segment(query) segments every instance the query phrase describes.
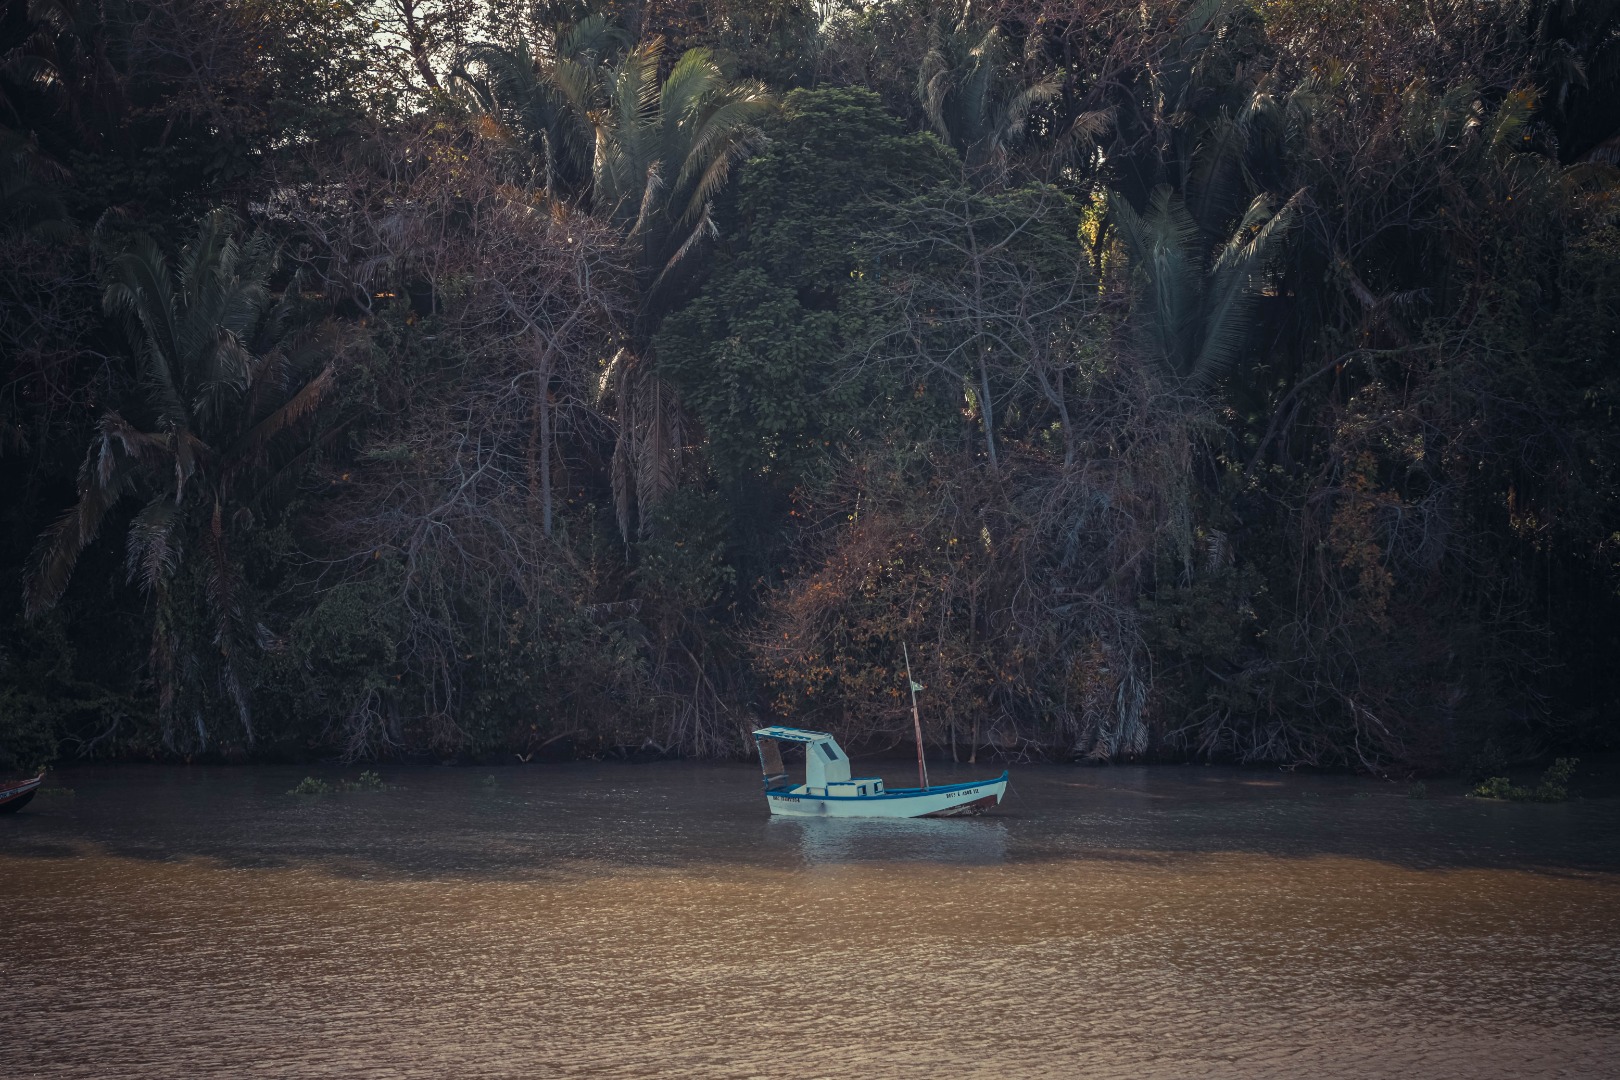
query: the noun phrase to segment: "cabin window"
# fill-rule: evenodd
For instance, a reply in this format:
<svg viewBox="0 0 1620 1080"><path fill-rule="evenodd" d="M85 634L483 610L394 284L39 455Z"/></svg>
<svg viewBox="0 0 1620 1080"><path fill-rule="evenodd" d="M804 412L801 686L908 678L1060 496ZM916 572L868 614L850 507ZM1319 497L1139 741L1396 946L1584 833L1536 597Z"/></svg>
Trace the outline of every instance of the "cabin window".
<svg viewBox="0 0 1620 1080"><path fill-rule="evenodd" d="M821 743L821 748L829 761L834 761L838 760L839 755L832 743Z"/></svg>
<svg viewBox="0 0 1620 1080"><path fill-rule="evenodd" d="M866 785L859 785L858 790L859 795L864 796L867 794L867 789Z"/></svg>

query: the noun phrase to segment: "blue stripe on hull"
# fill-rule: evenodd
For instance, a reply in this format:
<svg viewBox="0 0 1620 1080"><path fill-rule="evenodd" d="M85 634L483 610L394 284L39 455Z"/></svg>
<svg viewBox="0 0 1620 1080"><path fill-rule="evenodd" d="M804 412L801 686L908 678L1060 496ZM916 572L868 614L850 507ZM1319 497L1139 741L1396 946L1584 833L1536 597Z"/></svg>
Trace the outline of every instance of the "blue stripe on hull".
<svg viewBox="0 0 1620 1080"><path fill-rule="evenodd" d="M869 801L934 795L999 783L1007 780L1010 774L1006 771L998 778L951 785L932 786L926 789L888 789L878 794L845 796L841 795L818 795L782 789L775 790L767 789L766 794L772 797L835 801Z"/></svg>

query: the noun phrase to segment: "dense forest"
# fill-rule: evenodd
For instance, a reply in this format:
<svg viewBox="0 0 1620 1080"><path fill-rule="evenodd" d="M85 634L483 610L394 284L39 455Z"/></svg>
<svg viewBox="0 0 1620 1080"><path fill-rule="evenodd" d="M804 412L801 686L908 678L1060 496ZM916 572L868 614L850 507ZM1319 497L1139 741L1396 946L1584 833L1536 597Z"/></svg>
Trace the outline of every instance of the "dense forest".
<svg viewBox="0 0 1620 1080"><path fill-rule="evenodd" d="M530 3L519 0L0 0L0 772L78 756L201 760L275 756L486 758L577 753L737 754L755 723L782 717L876 749L910 735L903 646L908 647L934 752L970 757L1264 761L1411 773L1614 745L1620 623L1620 3L1615 0L878 0Z"/></svg>

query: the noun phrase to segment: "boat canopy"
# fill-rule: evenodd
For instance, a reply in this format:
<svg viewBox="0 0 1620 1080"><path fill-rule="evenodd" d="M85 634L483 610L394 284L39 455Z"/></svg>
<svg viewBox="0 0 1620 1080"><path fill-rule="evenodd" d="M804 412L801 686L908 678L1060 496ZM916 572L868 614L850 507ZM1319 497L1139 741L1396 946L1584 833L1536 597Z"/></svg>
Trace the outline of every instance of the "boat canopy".
<svg viewBox="0 0 1620 1080"><path fill-rule="evenodd" d="M824 791L828 783L848 782L851 776L849 759L831 734L811 730L775 726L754 730L757 742L767 790L792 786L777 743L782 742L805 744L805 783L808 788Z"/></svg>
<svg viewBox="0 0 1620 1080"><path fill-rule="evenodd" d="M753 735L758 739L769 739L800 743L812 743L833 740L833 735L818 731L777 726L753 730Z"/></svg>

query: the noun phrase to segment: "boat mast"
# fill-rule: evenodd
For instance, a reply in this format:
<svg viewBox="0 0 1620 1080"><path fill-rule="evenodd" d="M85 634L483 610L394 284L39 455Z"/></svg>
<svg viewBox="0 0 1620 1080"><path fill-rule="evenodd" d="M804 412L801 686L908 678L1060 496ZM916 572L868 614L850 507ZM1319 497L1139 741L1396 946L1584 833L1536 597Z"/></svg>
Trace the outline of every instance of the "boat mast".
<svg viewBox="0 0 1620 1080"><path fill-rule="evenodd" d="M919 714L916 695L921 686L914 680L909 662L909 652L905 642L903 642L903 655L905 659L908 683L913 707L914 727L917 751L920 787L924 790L928 789L928 783Z"/></svg>

